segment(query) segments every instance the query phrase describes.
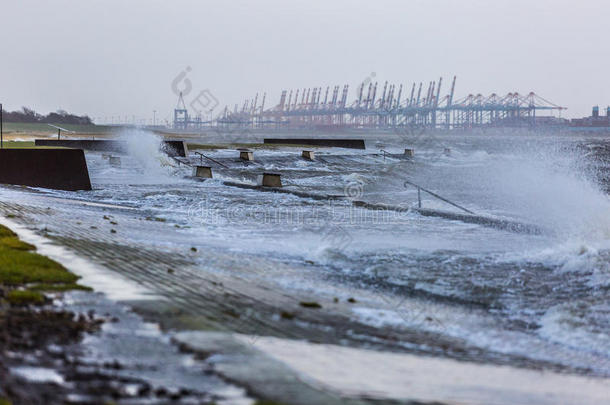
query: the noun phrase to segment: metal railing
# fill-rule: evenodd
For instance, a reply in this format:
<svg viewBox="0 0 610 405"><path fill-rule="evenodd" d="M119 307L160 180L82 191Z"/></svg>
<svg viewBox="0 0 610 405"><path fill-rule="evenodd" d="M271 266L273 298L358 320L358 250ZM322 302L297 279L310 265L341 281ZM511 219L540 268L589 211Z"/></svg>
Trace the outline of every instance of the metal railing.
<svg viewBox="0 0 610 405"><path fill-rule="evenodd" d="M195 151L194 153L200 156L200 163L203 164L203 160L204 158L213 162L223 167L228 169L229 167L216 160L205 155L199 152Z"/></svg>
<svg viewBox="0 0 610 405"><path fill-rule="evenodd" d="M431 191L424 188L419 185L407 180L405 180L403 184L405 188L409 185L413 186L417 188L418 196L418 208L422 208L421 203L421 190L440 200L460 209L470 214L477 215L471 211L466 208L459 205Z"/></svg>
<svg viewBox="0 0 610 405"><path fill-rule="evenodd" d="M178 167L179 166L182 164L186 165L187 166L191 167L191 165L187 162L182 161L176 157L174 156L169 156L172 160L178 163Z"/></svg>

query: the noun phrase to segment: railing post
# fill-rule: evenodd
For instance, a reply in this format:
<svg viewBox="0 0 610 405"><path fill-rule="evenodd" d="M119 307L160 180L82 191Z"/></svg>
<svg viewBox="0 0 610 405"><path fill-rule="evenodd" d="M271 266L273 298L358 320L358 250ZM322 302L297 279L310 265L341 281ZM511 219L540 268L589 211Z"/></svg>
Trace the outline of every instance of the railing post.
<svg viewBox="0 0 610 405"><path fill-rule="evenodd" d="M433 192L407 180L404 181L405 188L407 184L417 187L418 191L418 203L421 209L421 194L420 190L422 190L427 193L436 198L447 203L468 213L473 215L477 215L475 213L439 195Z"/></svg>

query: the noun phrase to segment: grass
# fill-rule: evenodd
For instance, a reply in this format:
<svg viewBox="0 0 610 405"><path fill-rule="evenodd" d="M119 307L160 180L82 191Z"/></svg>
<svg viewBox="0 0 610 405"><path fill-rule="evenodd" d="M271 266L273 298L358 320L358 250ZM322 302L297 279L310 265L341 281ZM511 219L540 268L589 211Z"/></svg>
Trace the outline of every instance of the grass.
<svg viewBox="0 0 610 405"><path fill-rule="evenodd" d="M22 285L30 283L73 283L79 278L68 271L60 264L44 256L32 252L9 248L4 246L0 246L0 283L13 286Z"/></svg>
<svg viewBox="0 0 610 405"><path fill-rule="evenodd" d="M31 285L28 289L32 291L60 292L70 291L74 290L89 291L93 291L92 288L75 283L61 284L51 284L48 283L44 284L37 284Z"/></svg>
<svg viewBox="0 0 610 405"><path fill-rule="evenodd" d="M5 122L3 124L3 131L6 133L17 132L21 132L25 133L29 132L48 133L57 133L57 129L52 127L45 123L27 123ZM85 125L63 124L53 124L59 126L68 130L80 133L102 133L111 132L116 128L111 126L97 125Z"/></svg>
<svg viewBox="0 0 610 405"><path fill-rule="evenodd" d="M9 249L24 250L26 251L35 250L35 247L18 239L16 234L12 231L4 226L0 225L0 247L4 247Z"/></svg>
<svg viewBox="0 0 610 405"><path fill-rule="evenodd" d="M10 290L5 299L12 305L18 306L31 305L39 305L43 304L45 300L44 295L37 291L25 290Z"/></svg>
<svg viewBox="0 0 610 405"><path fill-rule="evenodd" d="M22 250L26 251L35 250L35 247L18 239L16 234L12 231L6 227L0 225L0 248L2 247L10 249Z"/></svg>
<svg viewBox="0 0 610 405"><path fill-rule="evenodd" d="M0 284L9 290L6 296L6 301L13 305L44 304L44 296L40 291L50 291L61 292L71 290L91 290L87 287L75 284L79 277L71 273L60 264L46 257L34 252L35 247L18 239L17 235L5 226L0 225Z"/></svg>
<svg viewBox="0 0 610 405"><path fill-rule="evenodd" d="M35 148L34 141L4 141L3 143L3 147L8 149L19 148Z"/></svg>
<svg viewBox="0 0 610 405"><path fill-rule="evenodd" d="M17 236L13 231L8 228L4 226L0 225L0 238L3 237L12 237L16 238Z"/></svg>
<svg viewBox="0 0 610 405"><path fill-rule="evenodd" d="M18 250L29 251L35 250L35 246L22 241L15 237L0 237L0 247L4 247L6 248Z"/></svg>
<svg viewBox="0 0 610 405"><path fill-rule="evenodd" d="M10 149L66 149L62 147L48 146L35 146L35 141L3 141L3 148Z"/></svg>

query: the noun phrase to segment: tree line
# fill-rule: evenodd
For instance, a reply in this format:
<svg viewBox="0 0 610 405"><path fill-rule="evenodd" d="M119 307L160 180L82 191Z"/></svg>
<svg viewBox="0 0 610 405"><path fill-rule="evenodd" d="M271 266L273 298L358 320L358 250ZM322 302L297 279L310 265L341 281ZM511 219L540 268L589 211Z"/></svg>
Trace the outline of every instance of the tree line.
<svg viewBox="0 0 610 405"><path fill-rule="evenodd" d="M33 110L27 107L22 107L21 110L9 112L10 111L3 111L3 120L6 122L31 123L43 123L66 124L87 125L92 123L91 117L85 116L80 116L69 113L63 110L59 110L45 115L40 114Z"/></svg>

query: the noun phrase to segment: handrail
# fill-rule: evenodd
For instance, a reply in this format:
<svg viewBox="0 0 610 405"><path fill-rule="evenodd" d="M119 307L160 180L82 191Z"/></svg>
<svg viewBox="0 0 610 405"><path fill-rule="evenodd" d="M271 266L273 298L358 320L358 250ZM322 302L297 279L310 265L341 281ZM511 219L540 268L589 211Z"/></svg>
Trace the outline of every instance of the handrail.
<svg viewBox="0 0 610 405"><path fill-rule="evenodd" d="M418 205L421 209L421 195L420 190L425 192L440 200L445 202L462 210L470 214L475 215L475 213L449 200L443 197L412 182L405 180L403 184L405 188L407 184L417 187L418 193Z"/></svg>
<svg viewBox="0 0 610 405"><path fill-rule="evenodd" d="M189 163L181 161L181 160L174 156L169 156L171 159L178 163L178 166L180 166L180 164L183 164L187 166L192 167Z"/></svg>
<svg viewBox="0 0 610 405"><path fill-rule="evenodd" d="M228 169L229 167L221 163L216 160L209 157L199 152L195 151L194 152L194 153L200 155L200 162L203 163L203 158L205 158L223 167Z"/></svg>
<svg viewBox="0 0 610 405"><path fill-rule="evenodd" d="M69 130L68 130L64 128L54 125L50 124L46 124L58 130L57 134L58 136L57 140L58 139L59 141L61 134L62 129L64 132L73 133L73 134L77 132Z"/></svg>

